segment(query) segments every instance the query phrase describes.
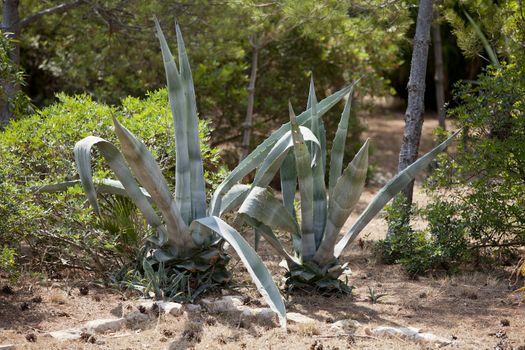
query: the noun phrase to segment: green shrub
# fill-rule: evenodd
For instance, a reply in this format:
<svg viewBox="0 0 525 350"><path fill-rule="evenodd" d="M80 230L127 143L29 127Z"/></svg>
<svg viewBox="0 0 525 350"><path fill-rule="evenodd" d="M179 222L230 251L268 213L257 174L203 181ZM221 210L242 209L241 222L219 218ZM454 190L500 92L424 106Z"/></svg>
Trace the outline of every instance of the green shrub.
<svg viewBox="0 0 525 350"><path fill-rule="evenodd" d="M478 77L478 84L459 84L456 95L459 105L450 111L450 115L457 119L458 126L463 127L465 132L457 151L439 158L439 166L429 181L429 188L436 197L445 195L453 203L460 222L469 238L476 247L517 246L525 244L525 66L525 58L521 59L512 64L507 64L498 69L492 67Z"/></svg>
<svg viewBox="0 0 525 350"><path fill-rule="evenodd" d="M45 269L60 265L83 266L102 272L129 261L147 233L146 225L139 219L124 221L115 206L107 206L105 213L109 223L97 219L85 203L85 194L79 186L62 193L29 193L28 188L51 183L78 179L72 150L77 141L89 135L96 135L115 142L111 119L112 114L126 122L127 126L147 144L167 178L173 178L175 165L174 144L171 118L166 89L150 92L144 99L128 97L117 107L111 107L94 101L87 95L70 96L58 94L58 102L27 118L13 122L0 134L0 224L0 246L7 245L14 248L29 247L30 255L21 257L43 262L44 266L31 266L36 269ZM210 130L206 122L200 122L202 152L206 170L205 174L208 191L214 188L225 172L218 164L218 151L208 146ZM106 177L108 170L104 163L100 160L96 165L95 177ZM113 196L108 196L103 201L119 201Z"/></svg>

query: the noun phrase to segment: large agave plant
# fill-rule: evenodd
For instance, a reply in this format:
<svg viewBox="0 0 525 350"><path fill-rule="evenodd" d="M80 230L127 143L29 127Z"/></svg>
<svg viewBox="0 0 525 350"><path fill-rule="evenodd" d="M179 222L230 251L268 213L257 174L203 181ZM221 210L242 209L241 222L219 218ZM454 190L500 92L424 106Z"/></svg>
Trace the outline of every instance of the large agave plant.
<svg viewBox="0 0 525 350"><path fill-rule="evenodd" d="M298 121L290 105L290 118L291 130L283 134L264 159L258 169L252 186L245 189L247 193L239 211L246 221L255 228L256 236L262 236L284 259L288 271L285 277L288 289L310 287L325 291L336 291L349 292L351 289L339 279L346 265L340 265L339 258L342 252L357 236L376 214L422 170L428 166L432 159L452 141L453 135L396 176L384 186L356 221L337 243L337 238L346 221L357 203L364 188L368 164L369 140L365 142L348 166L343 171L343 159L351 102L349 97L346 103L335 136L330 154L330 163L327 189L325 183L327 150L326 145L326 136L312 78L309 95L307 111L310 115L309 128L298 125ZM281 230L289 232L291 236L293 253L288 253L277 237L273 230ZM283 201L276 198L267 185L279 170ZM297 185L299 185L300 205L300 216L295 211L294 202Z"/></svg>

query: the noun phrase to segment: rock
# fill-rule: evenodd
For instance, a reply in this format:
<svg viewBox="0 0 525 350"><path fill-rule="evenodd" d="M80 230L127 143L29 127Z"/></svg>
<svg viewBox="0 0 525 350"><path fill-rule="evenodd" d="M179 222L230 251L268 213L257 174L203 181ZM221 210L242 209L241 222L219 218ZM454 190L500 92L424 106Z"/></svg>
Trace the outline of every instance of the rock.
<svg viewBox="0 0 525 350"><path fill-rule="evenodd" d="M200 305L194 304L186 304L185 307L187 312L192 313L197 313L202 311L202 307Z"/></svg>
<svg viewBox="0 0 525 350"><path fill-rule="evenodd" d="M380 326L371 331L371 334L378 336L395 336L419 342L433 343L439 346L443 346L451 344L452 342L451 340L435 335L431 333L421 333L420 329L412 327L402 327Z"/></svg>
<svg viewBox="0 0 525 350"><path fill-rule="evenodd" d="M126 318L118 318L116 319L100 319L88 321L85 326L86 330L93 332L100 333L111 332L115 332L119 330L124 326L126 322Z"/></svg>
<svg viewBox="0 0 525 350"><path fill-rule="evenodd" d="M270 308L256 308L252 310L252 313L256 319L258 319L262 321L271 321L275 319L276 313Z"/></svg>
<svg viewBox="0 0 525 350"><path fill-rule="evenodd" d="M149 321L150 317L146 314L139 311L134 311L130 313L129 313L124 317L126 321L126 325L130 328L132 329L136 329L141 328L141 325Z"/></svg>
<svg viewBox="0 0 525 350"><path fill-rule="evenodd" d="M3 344L5 345L0 345L0 350L15 350L16 348L14 344Z"/></svg>
<svg viewBox="0 0 525 350"><path fill-rule="evenodd" d="M313 323L317 322L315 320L311 318L306 316L299 313L291 312L289 312L286 314L287 320L298 323L303 324Z"/></svg>
<svg viewBox="0 0 525 350"><path fill-rule="evenodd" d="M119 317L123 317L123 304L121 303L119 303L116 307L110 310L110 312L112 315L121 318Z"/></svg>
<svg viewBox="0 0 525 350"><path fill-rule="evenodd" d="M242 311L243 307L243 298L239 296L224 296L221 298L216 300L208 299L203 299L202 303L208 312L213 313L229 312Z"/></svg>
<svg viewBox="0 0 525 350"><path fill-rule="evenodd" d="M80 339L81 337L81 333L82 333L80 329L65 329L67 330L62 330L51 332L49 332L49 335L54 338L58 340L64 341L67 340L73 340Z"/></svg>
<svg viewBox="0 0 525 350"><path fill-rule="evenodd" d="M179 316L183 314L183 305L175 302L161 302L159 303L158 303L160 308L165 314L169 314L175 316Z"/></svg>
<svg viewBox="0 0 525 350"><path fill-rule="evenodd" d="M338 332L344 332L355 333L357 329L361 327L361 325L358 321L351 319L343 319L345 320L341 320L334 322L330 327Z"/></svg>

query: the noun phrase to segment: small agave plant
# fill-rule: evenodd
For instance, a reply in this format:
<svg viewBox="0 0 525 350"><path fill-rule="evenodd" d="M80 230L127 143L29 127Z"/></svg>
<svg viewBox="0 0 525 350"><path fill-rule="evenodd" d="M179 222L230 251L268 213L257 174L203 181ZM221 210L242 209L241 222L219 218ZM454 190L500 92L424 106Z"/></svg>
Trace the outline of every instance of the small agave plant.
<svg viewBox="0 0 525 350"><path fill-rule="evenodd" d="M239 233L215 214L228 211L232 206L227 203L235 203L229 198L237 196L235 191L219 196L225 200L218 210L206 210L205 183L200 148L195 92L189 63L180 29L176 26L179 58L179 66L175 62L159 24L155 21L165 66L170 103L175 127L176 161L175 196L173 196L158 165L145 145L117 120L113 118L116 134L119 140L122 152L109 142L99 137L89 136L75 144L74 154L81 183L95 212L100 215L100 208L97 198L97 191L128 195L156 234L149 238L154 247L144 262L144 272L154 278L155 272L163 274L162 279L171 270L172 279L167 282L177 284L184 274L191 273L196 277L194 290L201 291L210 285L222 283L230 278L232 274L225 268L229 258L223 247L225 241L234 248L246 267L262 295L274 311L279 315L282 327L286 327L285 307L281 296L270 274L257 254ZM94 146L106 159L119 181L107 179L95 183L92 178L91 150ZM176 299L177 294L162 296ZM58 185L52 185L46 190L52 190Z"/></svg>
<svg viewBox="0 0 525 350"><path fill-rule="evenodd" d="M351 243L376 214L422 170L426 168L435 156L450 144L454 135L449 138L397 175L384 186L340 241L336 244L339 233L357 203L364 188L368 165L369 140L365 142L348 166L343 171L343 160L351 102L351 92L343 110L330 154L330 165L328 177L328 189L325 184L326 160L327 156L326 143L326 136L312 78L309 94L307 112L310 116L307 128L298 125L298 121L290 105L290 128L270 150L258 169L253 183L249 188L245 188L244 200L238 211L246 222L255 228L256 240L261 236L284 258L283 262L288 271L285 276L286 287L289 291L295 288L308 289L314 288L322 292L338 291L345 293L351 292L351 288L339 279L348 264L340 264L339 258L344 249ZM276 236L274 229L288 232L291 236L293 253L289 253ZM275 197L268 185L275 175L280 170L282 201ZM300 216L296 213L294 203L297 186L299 184L300 206Z"/></svg>

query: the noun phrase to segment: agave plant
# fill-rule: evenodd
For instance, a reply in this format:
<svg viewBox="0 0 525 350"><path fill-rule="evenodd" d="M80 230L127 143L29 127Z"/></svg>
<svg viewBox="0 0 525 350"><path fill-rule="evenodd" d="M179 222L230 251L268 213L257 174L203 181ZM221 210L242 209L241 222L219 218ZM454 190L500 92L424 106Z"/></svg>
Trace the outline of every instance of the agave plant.
<svg viewBox="0 0 525 350"><path fill-rule="evenodd" d="M288 271L285 277L286 285L288 289L311 287L324 291L333 291L350 292L351 288L338 279L345 269L346 265L339 262L339 258L344 249L351 243L376 214L422 170L426 168L433 158L452 141L453 135L396 176L385 185L338 243L336 243L340 231L357 203L364 188L368 165L369 140L366 141L350 163L343 171L343 159L351 102L350 94L343 110L330 153L330 163L327 189L325 183L327 150L326 145L326 135L320 115L312 78L308 102L307 111L310 115L308 128L299 126L295 114L290 105L290 118L291 130L286 132L268 153L257 170L253 184L247 191L239 212L246 222L255 228L256 236L262 236L283 258ZM291 235L293 253L289 253L277 237L273 230L283 230ZM277 199L268 185L279 170L283 200ZM300 208L300 215L295 211L294 202L297 185L299 186Z"/></svg>

